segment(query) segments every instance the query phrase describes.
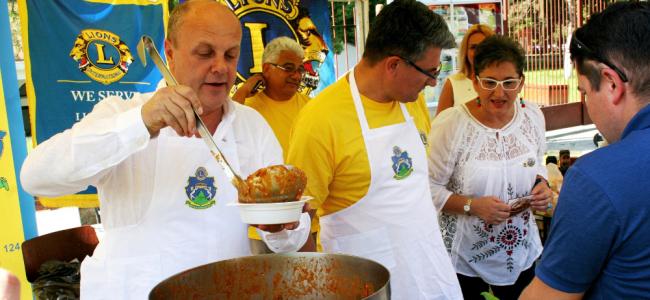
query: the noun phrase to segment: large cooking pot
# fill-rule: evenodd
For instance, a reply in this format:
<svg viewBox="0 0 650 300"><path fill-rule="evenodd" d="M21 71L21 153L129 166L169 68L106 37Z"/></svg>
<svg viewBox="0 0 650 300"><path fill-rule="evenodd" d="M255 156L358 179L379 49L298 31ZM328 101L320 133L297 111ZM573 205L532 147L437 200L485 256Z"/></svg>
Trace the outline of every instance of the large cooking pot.
<svg viewBox="0 0 650 300"><path fill-rule="evenodd" d="M290 254L271 254L251 256L221 261L200 266L177 274L159 283L150 293L149 299L278 299L390 299L389 272L384 266L370 260L348 255L317 253L292 253Z"/></svg>

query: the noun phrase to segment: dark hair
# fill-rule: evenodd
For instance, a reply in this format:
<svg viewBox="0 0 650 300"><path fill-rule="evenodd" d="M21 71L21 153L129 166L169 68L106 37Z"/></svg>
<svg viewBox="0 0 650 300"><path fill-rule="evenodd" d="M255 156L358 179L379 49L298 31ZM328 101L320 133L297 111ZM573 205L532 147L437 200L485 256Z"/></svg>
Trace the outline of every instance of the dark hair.
<svg viewBox="0 0 650 300"><path fill-rule="evenodd" d="M559 151L559 157L562 158L564 156L569 156L570 158L570 150L564 149Z"/></svg>
<svg viewBox="0 0 650 300"><path fill-rule="evenodd" d="M413 0L396 0L383 8L372 24L367 37L363 58L373 64L389 56L397 55L415 62L420 59L422 54L431 46L446 49L456 47L456 43L443 18L433 12L423 3Z"/></svg>
<svg viewBox="0 0 650 300"><path fill-rule="evenodd" d="M556 156L547 156L546 160L546 164L552 163L556 164L558 163L557 158Z"/></svg>
<svg viewBox="0 0 650 300"><path fill-rule="evenodd" d="M577 42L573 39L570 45L571 58L575 63L579 74L586 76L594 90L599 90L601 80L600 69L595 65L585 61L592 60L615 66L627 78L633 94L646 101L650 96L650 56L647 51L650 47L650 3L644 2L618 2L610 5L604 10L591 16L585 25L577 29L572 35L588 48L588 50L578 46ZM603 59L609 61L604 63Z"/></svg>
<svg viewBox="0 0 650 300"><path fill-rule="evenodd" d="M474 74L478 75L481 71L494 64L509 62L515 66L517 73L522 77L526 62L524 51L520 44L509 37L497 35L494 35L487 38L476 47L474 59Z"/></svg>

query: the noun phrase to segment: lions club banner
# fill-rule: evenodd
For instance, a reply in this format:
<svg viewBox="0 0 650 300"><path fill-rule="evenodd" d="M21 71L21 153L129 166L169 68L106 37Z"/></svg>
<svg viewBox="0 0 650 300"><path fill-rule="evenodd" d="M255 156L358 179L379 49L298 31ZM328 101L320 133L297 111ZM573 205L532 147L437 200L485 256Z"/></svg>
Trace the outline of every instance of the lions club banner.
<svg viewBox="0 0 650 300"><path fill-rule="evenodd" d="M304 67L307 71L304 78L300 92L309 95L319 91L333 82L335 74L331 49L330 8L327 0L298 0L294 1L282 0L276 1L250 0L220 0L233 10L242 24L243 32L241 54L238 69L238 81L243 81L255 73L262 73L262 54L266 43L277 37L286 36L293 38L300 43L305 51Z"/></svg>
<svg viewBox="0 0 650 300"><path fill-rule="evenodd" d="M158 48L162 49L165 33L167 10L167 0L19 0L24 44L27 89L34 145L40 143L70 127L90 112L95 104L110 96L116 96L128 101L135 93L153 91L161 77L152 63L145 68L138 60L136 47L142 34L147 34L153 38ZM65 198L71 199L96 201L95 189L91 188L80 195ZM74 203L79 206L88 206L83 203Z"/></svg>

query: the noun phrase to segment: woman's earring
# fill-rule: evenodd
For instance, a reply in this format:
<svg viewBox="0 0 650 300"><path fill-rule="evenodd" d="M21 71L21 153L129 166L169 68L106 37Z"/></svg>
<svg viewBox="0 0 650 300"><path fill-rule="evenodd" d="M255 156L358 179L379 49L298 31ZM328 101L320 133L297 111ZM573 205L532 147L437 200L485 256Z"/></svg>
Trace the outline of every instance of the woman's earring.
<svg viewBox="0 0 650 300"><path fill-rule="evenodd" d="M522 108L525 108L525 104L524 101L522 97L520 97L520 103Z"/></svg>
<svg viewBox="0 0 650 300"><path fill-rule="evenodd" d="M481 107L481 103L480 98L476 98L476 102L478 107Z"/></svg>

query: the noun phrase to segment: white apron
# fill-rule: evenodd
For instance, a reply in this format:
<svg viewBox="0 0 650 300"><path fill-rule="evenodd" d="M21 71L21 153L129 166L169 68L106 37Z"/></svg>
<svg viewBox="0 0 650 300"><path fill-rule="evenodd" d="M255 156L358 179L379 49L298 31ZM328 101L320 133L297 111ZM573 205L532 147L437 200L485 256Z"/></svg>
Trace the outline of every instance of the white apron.
<svg viewBox="0 0 650 300"><path fill-rule="evenodd" d="M135 225L108 230L92 256L86 258L81 265L81 299L147 299L151 289L161 281L181 271L211 262L250 254L246 233L246 225L240 221L237 208L225 204L237 200L237 192L210 154L202 139L178 137L171 129L167 128L159 134L153 199L141 222ZM219 128L215 140L233 168L239 172L239 162L236 143L231 128ZM210 189L209 177L213 177L216 194L212 199L217 202L210 207L199 209L189 206L205 203L215 191ZM195 197L196 203L191 201L186 192L186 187ZM221 122L224 127L233 126L228 122ZM208 186L202 190L195 187Z"/></svg>
<svg viewBox="0 0 650 300"><path fill-rule="evenodd" d="M456 275L442 241L428 183L428 173L426 153L416 127L404 104L399 104L406 122L374 129L369 128L352 70L349 74L350 87L361 127L370 165L371 179L367 194L353 205L340 211L321 217L321 242L325 252L350 254L371 259L380 263L390 270L391 295L393 299L463 299ZM408 162L402 169L398 164L394 164L394 157L401 157L405 160L412 159L412 170L408 170Z"/></svg>

